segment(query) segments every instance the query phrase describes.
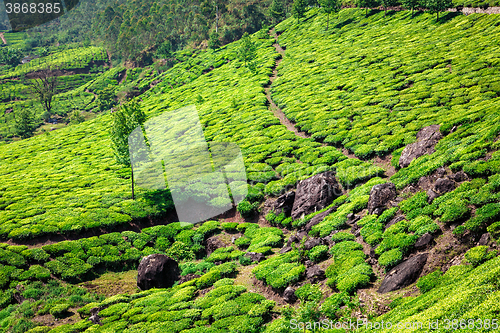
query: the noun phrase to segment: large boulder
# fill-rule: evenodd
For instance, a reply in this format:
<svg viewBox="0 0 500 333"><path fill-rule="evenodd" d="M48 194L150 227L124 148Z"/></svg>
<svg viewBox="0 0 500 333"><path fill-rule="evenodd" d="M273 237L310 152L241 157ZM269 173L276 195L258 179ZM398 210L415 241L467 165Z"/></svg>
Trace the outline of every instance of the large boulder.
<svg viewBox="0 0 500 333"><path fill-rule="evenodd" d="M295 289L289 286L289 287L286 288L283 294L283 299L288 303L294 303L297 299L296 295L295 294Z"/></svg>
<svg viewBox="0 0 500 333"><path fill-rule="evenodd" d="M407 286L416 281L424 266L427 260L428 254L424 253L406 260L392 269L385 277L381 285L378 290L378 293L385 293L396 290L400 289Z"/></svg>
<svg viewBox="0 0 500 333"><path fill-rule="evenodd" d="M326 278L325 273L325 271L321 269L318 265L315 265L311 266L306 269L306 273L307 279L311 281L311 283L315 283L323 280Z"/></svg>
<svg viewBox="0 0 500 333"><path fill-rule="evenodd" d="M273 210L277 216L283 212L284 213L286 217L290 217L292 211L293 205L295 198L295 191L291 191L284 194L277 198L277 199L273 206Z"/></svg>
<svg viewBox="0 0 500 333"><path fill-rule="evenodd" d="M396 197L397 193L395 185L389 182L388 183L380 184L373 186L370 193L368 204L368 210L369 214L381 214L388 204L392 200Z"/></svg>
<svg viewBox="0 0 500 333"><path fill-rule="evenodd" d="M433 236L429 233L425 233L425 234L418 238L415 243L414 246L417 250L421 250L426 248L432 241L433 240Z"/></svg>
<svg viewBox="0 0 500 333"><path fill-rule="evenodd" d="M401 168L407 167L413 160L419 157L427 154L431 154L435 151L434 147L437 143L442 137L442 136L439 130L440 126L438 125L433 125L422 128L417 134L417 141L413 143L406 146L402 152L399 160L399 164Z"/></svg>
<svg viewBox="0 0 500 333"><path fill-rule="evenodd" d="M244 254L244 256L249 258L253 261L251 262L259 262L265 259L265 255L261 253L252 252L248 252Z"/></svg>
<svg viewBox="0 0 500 333"><path fill-rule="evenodd" d="M172 287L175 282L180 279L180 272L177 261L163 254L153 254L143 258L140 263L138 268L137 285L141 290L147 290L153 288L167 288Z"/></svg>
<svg viewBox="0 0 500 333"><path fill-rule="evenodd" d="M303 180L298 183L291 215L293 219L298 219L316 211L323 209L333 202L333 200L342 194L341 188L334 176L333 172L327 172L321 173L307 179Z"/></svg>
<svg viewBox="0 0 500 333"><path fill-rule="evenodd" d="M439 194L443 194L454 190L456 186L456 184L453 180L446 178L440 178L438 179L437 179L434 185L434 191Z"/></svg>

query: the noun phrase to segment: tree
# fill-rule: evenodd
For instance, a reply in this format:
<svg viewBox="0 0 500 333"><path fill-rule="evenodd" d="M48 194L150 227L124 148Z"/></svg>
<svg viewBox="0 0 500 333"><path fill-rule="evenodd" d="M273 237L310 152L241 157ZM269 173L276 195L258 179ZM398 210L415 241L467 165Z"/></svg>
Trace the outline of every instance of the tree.
<svg viewBox="0 0 500 333"><path fill-rule="evenodd" d="M384 7L384 15L388 14L387 13L387 8L391 6L395 6L398 3L397 0L380 0L381 5Z"/></svg>
<svg viewBox="0 0 500 333"><path fill-rule="evenodd" d="M53 114L51 113L52 107L52 101L57 92L58 81L56 68L48 67L33 74L33 79L28 81L28 85L30 90L37 100L41 103L42 107L49 118Z"/></svg>
<svg viewBox="0 0 500 333"><path fill-rule="evenodd" d="M369 15L368 14L368 9L371 8L378 6L379 4L378 0L357 0L357 6L360 8L365 8L365 16Z"/></svg>
<svg viewBox="0 0 500 333"><path fill-rule="evenodd" d="M307 4L306 0L294 0L293 6L292 8L292 12L295 17L297 17L297 23L299 23L300 18L304 17L304 15L306 11Z"/></svg>
<svg viewBox="0 0 500 333"><path fill-rule="evenodd" d="M31 137L38 126L38 122L36 120L36 116L34 108L32 107L25 106L13 112L15 125L14 126L15 134L24 139Z"/></svg>
<svg viewBox="0 0 500 333"><path fill-rule="evenodd" d="M220 45L219 34L216 32L212 32L210 35L209 43L208 44L209 48L214 49L216 49L220 47Z"/></svg>
<svg viewBox="0 0 500 333"><path fill-rule="evenodd" d="M283 0L273 0L273 1L270 8L270 15L272 18L275 24L279 22L284 19L285 15L285 11L284 7Z"/></svg>
<svg viewBox="0 0 500 333"><path fill-rule="evenodd" d="M0 48L0 63L6 64L12 66L17 66L20 62L23 57L22 51L21 50L9 47L2 47L4 48Z"/></svg>
<svg viewBox="0 0 500 333"><path fill-rule="evenodd" d="M328 30L329 22L329 18L330 14L338 12L340 10L341 4L339 0L320 0L320 4L323 12L327 13L327 25L326 30Z"/></svg>
<svg viewBox="0 0 500 333"><path fill-rule="evenodd" d="M411 9L411 14L413 18L414 9L422 2L419 0L402 0L401 2L404 8L405 7L407 9Z"/></svg>
<svg viewBox="0 0 500 333"><path fill-rule="evenodd" d="M245 32L240 41L240 47L239 45L238 53L240 60L244 62L245 66L253 72L257 71L256 70L255 62L254 61L257 55L257 49L249 34Z"/></svg>
<svg viewBox="0 0 500 333"><path fill-rule="evenodd" d="M115 159L120 164L131 167L131 177L132 199L135 199L134 188L133 166L131 164L128 140L129 136L135 128L143 125L146 119L146 115L135 101L130 102L130 103L122 105L118 110L113 113L113 120L111 130L110 132Z"/></svg>
<svg viewBox="0 0 500 333"><path fill-rule="evenodd" d="M432 12L438 14L436 19L438 22L439 18L439 12L447 9L453 6L453 4L451 0L425 0L425 7L428 9Z"/></svg>

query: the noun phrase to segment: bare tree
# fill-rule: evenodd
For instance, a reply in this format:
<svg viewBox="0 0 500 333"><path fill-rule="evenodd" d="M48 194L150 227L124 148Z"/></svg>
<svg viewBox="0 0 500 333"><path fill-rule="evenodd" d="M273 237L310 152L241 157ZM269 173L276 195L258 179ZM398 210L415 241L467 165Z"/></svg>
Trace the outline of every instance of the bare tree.
<svg viewBox="0 0 500 333"><path fill-rule="evenodd" d="M58 69L49 66L30 75L31 79L27 82L29 87L31 91L35 97L41 104L44 110L50 117L51 114L53 97L57 94L58 76Z"/></svg>

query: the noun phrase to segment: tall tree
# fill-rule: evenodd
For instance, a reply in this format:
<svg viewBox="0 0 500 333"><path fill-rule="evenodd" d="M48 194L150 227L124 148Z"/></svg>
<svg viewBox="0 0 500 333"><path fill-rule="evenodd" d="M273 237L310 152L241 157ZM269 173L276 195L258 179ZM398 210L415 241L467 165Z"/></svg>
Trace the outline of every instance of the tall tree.
<svg viewBox="0 0 500 333"><path fill-rule="evenodd" d="M15 134L24 139L31 137L38 126L38 122L36 119L35 111L33 107L24 106L13 112L15 124L14 128Z"/></svg>
<svg viewBox="0 0 500 333"><path fill-rule="evenodd" d="M425 0L425 7L437 15L436 20L437 22L439 19L439 12L446 10L448 8L452 8L453 4L451 0Z"/></svg>
<svg viewBox="0 0 500 333"><path fill-rule="evenodd" d="M297 23L299 23L300 18L304 17L305 11L306 13L307 1L305 0L294 0L293 6L292 8L292 12L295 17L297 17Z"/></svg>
<svg viewBox="0 0 500 333"><path fill-rule="evenodd" d="M421 2L420 0L419 0L401 0L402 5L407 9L411 9L411 14L413 18L414 10Z"/></svg>
<svg viewBox="0 0 500 333"><path fill-rule="evenodd" d="M252 72L256 71L255 59L257 55L257 49L249 34L246 31L240 41L239 50L238 48L238 53L240 60L244 62L245 66L249 68Z"/></svg>
<svg viewBox="0 0 500 333"><path fill-rule="evenodd" d="M329 18L330 14L338 12L340 10L341 4L340 0L320 0L320 4L323 12L327 13L327 25L326 30L328 30L329 24Z"/></svg>
<svg viewBox="0 0 500 333"><path fill-rule="evenodd" d="M357 2L357 6L360 8L365 8L365 16L367 16L368 15L368 11L369 9L380 5L378 0L356 0Z"/></svg>
<svg viewBox="0 0 500 333"><path fill-rule="evenodd" d="M53 97L57 94L58 78L58 72L57 68L53 67L46 67L46 68L34 73L33 78L27 81L30 90L35 97L41 104L48 117L52 116L52 105Z"/></svg>
<svg viewBox="0 0 500 333"><path fill-rule="evenodd" d="M380 2L384 9L384 15L388 14L387 13L387 8L391 6L394 6L398 3L397 0L380 0Z"/></svg>
<svg viewBox="0 0 500 333"><path fill-rule="evenodd" d="M131 177L132 199L135 199L134 188L134 182L133 167L131 163L128 141L129 136L135 128L143 125L146 119L145 114L136 102L132 101L119 107L118 110L113 113L113 120L111 130L110 132L114 154L117 162L123 165L131 167Z"/></svg>
<svg viewBox="0 0 500 333"><path fill-rule="evenodd" d="M283 2L283 0L273 0L273 1L270 8L270 15L275 23L277 23L284 19L285 15L285 10Z"/></svg>

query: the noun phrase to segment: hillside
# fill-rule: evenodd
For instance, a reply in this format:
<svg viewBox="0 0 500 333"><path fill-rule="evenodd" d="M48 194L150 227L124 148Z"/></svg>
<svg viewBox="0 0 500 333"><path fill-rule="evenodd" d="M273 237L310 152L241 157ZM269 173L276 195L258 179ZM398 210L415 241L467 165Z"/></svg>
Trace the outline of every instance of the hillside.
<svg viewBox="0 0 500 333"><path fill-rule="evenodd" d="M500 129L500 40L500 19L497 15L448 13L438 21L431 13L388 12L344 9L332 17L327 31L325 14L313 7L299 20L290 17L272 28L260 30L250 37L256 48L255 70L241 60L242 39L212 50L186 49L174 52L175 62L160 71L155 65L132 68L112 64L104 48L74 44L70 49L57 48L25 65L0 68L1 99L0 160L0 332L316 332L346 332L339 324L354 322L357 331L455 331L498 331L500 206L500 156L498 152ZM234 143L241 151L247 178L245 199L229 211L198 224L178 222L170 189L136 188L135 199L131 198L131 170L114 159L110 131L120 103L136 102L149 120L176 115L175 111L194 105L211 154L219 143ZM47 64L57 65L61 89L55 97L52 127L47 121L31 138L21 139L11 131L17 126L12 114L27 107L39 117L44 111L26 90L30 79ZM138 264L150 254L165 254L179 263L180 281L169 288L137 289ZM228 190L228 186L218 187L206 179L185 188L187 205ZM176 142L190 142L193 131L180 122L173 124ZM298 323L326 320L329 327L302 327ZM215 199L209 203L216 210L225 204ZM76 111L84 118L74 122ZM405 328L397 323L413 323ZM230 188L233 198L238 190Z"/></svg>

